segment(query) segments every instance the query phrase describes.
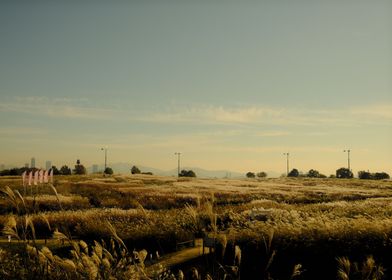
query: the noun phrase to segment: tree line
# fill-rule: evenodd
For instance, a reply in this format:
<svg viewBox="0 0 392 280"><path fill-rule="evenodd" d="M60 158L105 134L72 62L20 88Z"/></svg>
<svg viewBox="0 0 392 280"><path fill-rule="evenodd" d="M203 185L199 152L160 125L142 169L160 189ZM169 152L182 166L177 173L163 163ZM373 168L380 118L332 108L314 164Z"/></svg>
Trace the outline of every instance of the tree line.
<svg viewBox="0 0 392 280"><path fill-rule="evenodd" d="M327 176L314 169L310 169L306 174L301 173L298 169L294 168L287 175L287 177L297 177L320 178L327 178ZM358 171L358 178L360 179L377 180L390 179L389 173L383 172L379 172L371 173L368 171ZM347 168L342 167L336 170L336 175L333 174L328 177L330 178L345 178L349 179L354 177L353 172ZM246 175L247 178L254 178L256 177L263 178L267 177L267 173L263 172L255 173L251 172L247 172Z"/></svg>

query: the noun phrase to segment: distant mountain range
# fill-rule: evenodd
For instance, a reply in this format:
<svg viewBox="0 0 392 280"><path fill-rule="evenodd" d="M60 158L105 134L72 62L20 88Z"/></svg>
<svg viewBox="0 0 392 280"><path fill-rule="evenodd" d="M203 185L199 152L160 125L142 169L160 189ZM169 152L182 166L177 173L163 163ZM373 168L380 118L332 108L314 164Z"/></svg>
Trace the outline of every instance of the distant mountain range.
<svg viewBox="0 0 392 280"><path fill-rule="evenodd" d="M177 176L177 168L169 170L163 170L155 168L137 165L138 164L122 163L113 163L109 165L113 169L114 173L126 174L130 174L130 170L133 165L135 165L143 172L151 172L156 175L165 176ZM189 170L193 170L199 178L241 178L245 177L245 173L235 172L237 171L221 170L208 170L196 167L181 167L181 169ZM279 173L270 171L271 172L267 172L268 177L279 177L280 175ZM93 172L92 166L87 168L88 174ZM99 165L98 168L101 172L104 169L103 165Z"/></svg>

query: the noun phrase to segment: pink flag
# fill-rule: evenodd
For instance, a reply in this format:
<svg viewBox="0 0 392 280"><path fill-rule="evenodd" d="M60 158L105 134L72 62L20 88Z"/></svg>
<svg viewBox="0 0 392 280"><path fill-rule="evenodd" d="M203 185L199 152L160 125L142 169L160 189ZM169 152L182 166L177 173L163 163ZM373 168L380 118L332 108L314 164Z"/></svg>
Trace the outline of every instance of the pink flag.
<svg viewBox="0 0 392 280"><path fill-rule="evenodd" d="M37 185L38 183L39 171L37 171L39 170L35 171L34 176L34 185Z"/></svg>
<svg viewBox="0 0 392 280"><path fill-rule="evenodd" d="M44 183L48 183L48 172L49 171L45 170L44 175Z"/></svg>
<svg viewBox="0 0 392 280"><path fill-rule="evenodd" d="M39 183L42 184L43 183L44 171L45 170L40 170L39 173Z"/></svg>
<svg viewBox="0 0 392 280"><path fill-rule="evenodd" d="M25 170L22 174L22 178L23 186L25 186L26 180L26 172Z"/></svg>
<svg viewBox="0 0 392 280"><path fill-rule="evenodd" d="M54 168L50 169L49 175L50 179L50 183L54 184L53 183L53 169Z"/></svg>
<svg viewBox="0 0 392 280"><path fill-rule="evenodd" d="M28 185L31 186L33 177L33 172L32 170L29 174L29 176Z"/></svg>

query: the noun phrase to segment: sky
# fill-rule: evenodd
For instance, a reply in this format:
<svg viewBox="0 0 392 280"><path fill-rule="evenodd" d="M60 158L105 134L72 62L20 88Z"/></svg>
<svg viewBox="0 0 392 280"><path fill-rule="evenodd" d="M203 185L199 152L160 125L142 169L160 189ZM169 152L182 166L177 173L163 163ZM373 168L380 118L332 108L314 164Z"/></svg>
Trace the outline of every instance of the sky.
<svg viewBox="0 0 392 280"><path fill-rule="evenodd" d="M44 167L46 159L58 166L75 164L77 158L85 165L104 164L103 146L108 148L108 163L125 162L167 170L175 168L177 164L175 152L181 152L181 165L214 170L286 172L285 152L290 152L290 167L305 172L313 168L328 175L334 173L337 168L348 165L346 149L351 149L351 166L354 172L363 170L392 172L392 1L349 0L343 1L173 1L6 1L0 3L0 164L23 166L34 156L38 166Z"/></svg>

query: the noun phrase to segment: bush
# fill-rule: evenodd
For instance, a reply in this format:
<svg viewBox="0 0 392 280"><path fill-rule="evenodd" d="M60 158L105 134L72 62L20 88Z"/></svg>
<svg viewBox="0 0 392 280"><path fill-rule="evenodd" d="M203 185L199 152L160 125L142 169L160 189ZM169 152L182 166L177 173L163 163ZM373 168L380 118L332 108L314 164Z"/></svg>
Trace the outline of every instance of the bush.
<svg viewBox="0 0 392 280"><path fill-rule="evenodd" d="M374 174L374 178L375 180L390 179L390 178L389 174L385 173L386 172L382 172L378 173L378 172Z"/></svg>
<svg viewBox="0 0 392 280"><path fill-rule="evenodd" d="M246 175L247 178L255 178L255 174L252 172L247 172Z"/></svg>
<svg viewBox="0 0 392 280"><path fill-rule="evenodd" d="M365 171L359 171L358 174L358 178L361 179L373 179L372 176L373 175L369 172Z"/></svg>
<svg viewBox="0 0 392 280"><path fill-rule="evenodd" d="M307 172L306 177L313 178L327 178L327 176L323 174L319 173L319 171L312 169L310 169L308 173Z"/></svg>
<svg viewBox="0 0 392 280"><path fill-rule="evenodd" d="M307 174L307 177L314 178L318 178L320 175L319 171L312 169L311 168Z"/></svg>
<svg viewBox="0 0 392 280"><path fill-rule="evenodd" d="M0 172L0 176L9 176L10 174L10 170L9 169L5 169L1 171Z"/></svg>
<svg viewBox="0 0 392 280"><path fill-rule="evenodd" d="M106 167L104 171L104 174L111 175L113 174L113 172L112 168L108 167Z"/></svg>
<svg viewBox="0 0 392 280"><path fill-rule="evenodd" d="M78 162L75 166L75 169L73 171L74 174L79 175L83 175L87 174L87 171L85 167L79 162L79 164Z"/></svg>
<svg viewBox="0 0 392 280"><path fill-rule="evenodd" d="M192 170L181 170L180 175L179 173L179 177L196 177L196 175L194 171Z"/></svg>
<svg viewBox="0 0 392 280"><path fill-rule="evenodd" d="M141 172L139 168L135 166L134 165L131 169L131 173L134 174L140 174Z"/></svg>
<svg viewBox="0 0 392 280"><path fill-rule="evenodd" d="M381 172L371 173L367 171L359 171L358 174L358 178L361 179L370 179L377 180L390 179L390 178L389 174L385 173L386 172Z"/></svg>
<svg viewBox="0 0 392 280"><path fill-rule="evenodd" d="M53 173L53 175L61 175L61 171L55 166L51 166L53 167L51 168Z"/></svg>
<svg viewBox="0 0 392 280"><path fill-rule="evenodd" d="M71 169L66 165L62 166L60 169L60 173L63 175L71 175Z"/></svg>
<svg viewBox="0 0 392 280"><path fill-rule="evenodd" d="M288 177L298 177L299 175L299 171L298 170L294 168L295 169L293 169L288 173Z"/></svg>
<svg viewBox="0 0 392 280"><path fill-rule="evenodd" d="M257 177L262 178L266 178L267 177L267 173L265 172L260 172L256 174Z"/></svg>
<svg viewBox="0 0 392 280"><path fill-rule="evenodd" d="M337 170L336 171L336 178L353 178L353 173L347 168L342 167Z"/></svg>

